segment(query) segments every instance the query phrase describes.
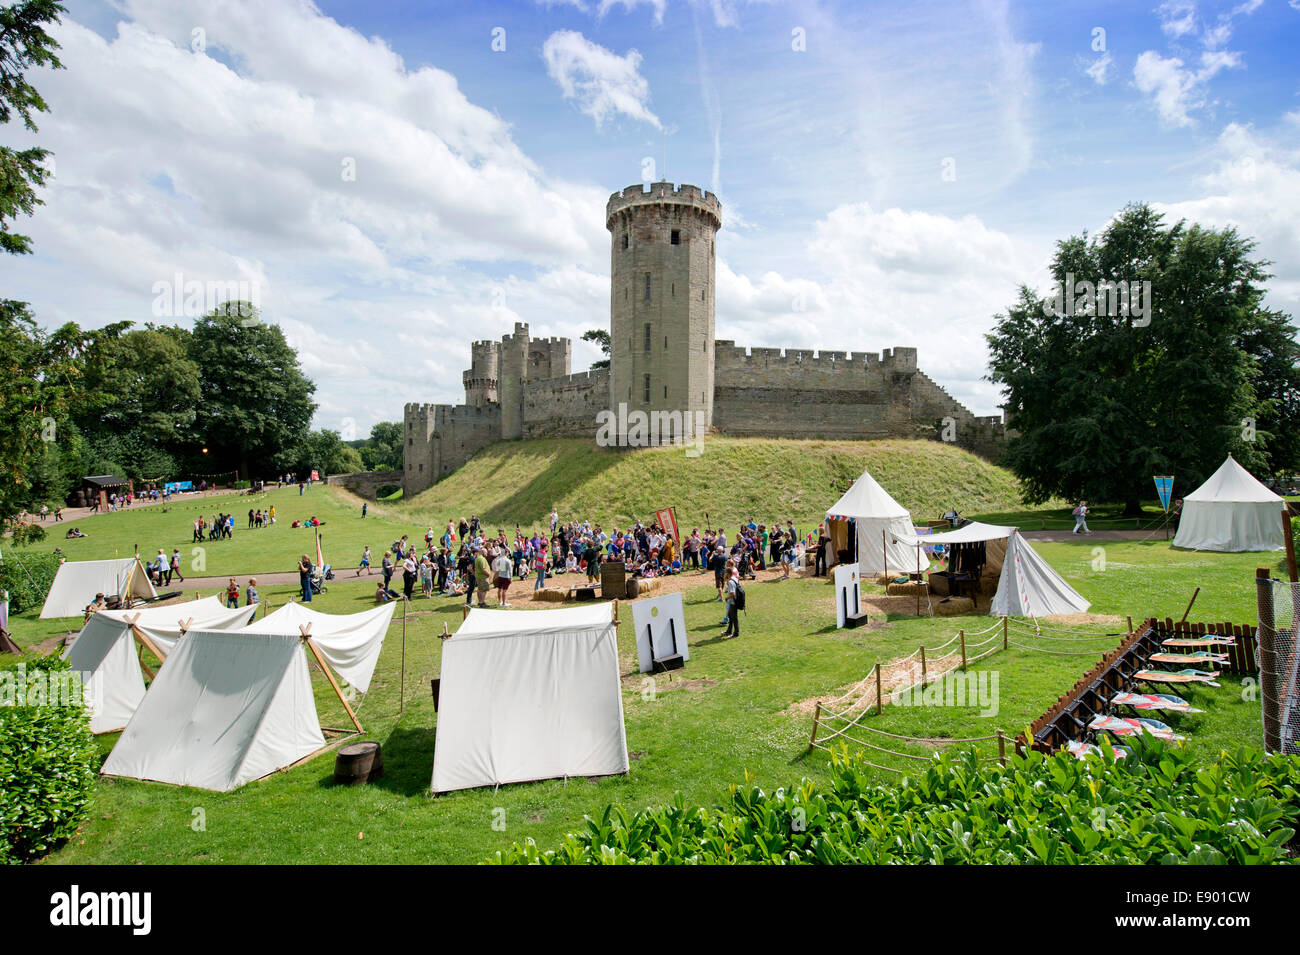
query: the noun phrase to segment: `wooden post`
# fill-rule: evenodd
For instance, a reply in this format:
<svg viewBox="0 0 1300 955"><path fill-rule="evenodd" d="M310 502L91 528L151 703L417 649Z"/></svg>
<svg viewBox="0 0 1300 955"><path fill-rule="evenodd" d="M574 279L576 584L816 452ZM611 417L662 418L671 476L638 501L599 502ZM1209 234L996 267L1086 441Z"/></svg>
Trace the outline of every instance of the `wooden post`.
<svg viewBox="0 0 1300 955"><path fill-rule="evenodd" d="M819 723L822 704L819 700L816 705L811 736L809 741L808 752L811 753L815 746Z"/></svg>
<svg viewBox="0 0 1300 955"><path fill-rule="evenodd" d="M1300 579L1297 575L1297 561L1289 514L1285 506L1281 511L1282 519L1284 540L1288 573L1290 582L1295 583Z"/></svg>
<svg viewBox="0 0 1300 955"><path fill-rule="evenodd" d="M468 617L470 610L469 604L465 604L462 608L462 619L463 621Z"/></svg>
<svg viewBox="0 0 1300 955"><path fill-rule="evenodd" d="M1182 617L1179 622L1181 623L1186 621L1195 600L1199 593L1200 587L1198 586L1195 590L1191 599Z"/></svg>
<svg viewBox="0 0 1300 955"><path fill-rule="evenodd" d="M999 762L1004 768L1007 764L1006 753L1006 738L1002 729L997 729L997 736L999 757Z"/></svg>
<svg viewBox="0 0 1300 955"><path fill-rule="evenodd" d="M876 665L877 710L877 715L881 714L883 705L882 686L882 673L879 661Z"/></svg>
<svg viewBox="0 0 1300 955"><path fill-rule="evenodd" d="M136 639L156 657L160 662L165 660L165 655L161 653L156 645L138 628L137 623L140 616L138 612L134 617L126 621Z"/></svg>
<svg viewBox="0 0 1300 955"><path fill-rule="evenodd" d="M888 584L887 551L886 546L886 532L882 529L882 565L884 569L884 575L886 579L886 588ZM861 560L861 555L858 556Z"/></svg>
<svg viewBox="0 0 1300 955"><path fill-rule="evenodd" d="M1008 648L1008 618L1005 614L1002 619L1003 639L1003 649L1005 652Z"/></svg>
<svg viewBox="0 0 1300 955"><path fill-rule="evenodd" d="M1131 615L1127 617L1127 633L1131 636L1134 632Z"/></svg>
<svg viewBox="0 0 1300 955"><path fill-rule="evenodd" d="M1257 645L1260 662L1260 689L1264 748L1266 753L1277 753L1281 751L1281 734L1279 688L1277 682L1276 638L1272 583L1269 568L1257 568L1256 575L1258 622Z"/></svg>
<svg viewBox="0 0 1300 955"><path fill-rule="evenodd" d="M617 598L612 601L612 612L613 622L616 627L619 623L619 602Z"/></svg>
<svg viewBox="0 0 1300 955"><path fill-rule="evenodd" d="M300 627L301 638L311 651L318 664L327 677L330 684L354 725L358 733L364 733L363 728L350 705L344 697L340 688L331 670L309 634L311 623L304 627Z"/></svg>
<svg viewBox="0 0 1300 955"><path fill-rule="evenodd" d="M925 649L923 645L920 648L921 672L921 686L923 690L927 682L927 669Z"/></svg>
<svg viewBox="0 0 1300 955"><path fill-rule="evenodd" d="M959 631L961 658L962 660L961 667L964 672L967 667L967 662L966 645L964 629L960 629Z"/></svg>

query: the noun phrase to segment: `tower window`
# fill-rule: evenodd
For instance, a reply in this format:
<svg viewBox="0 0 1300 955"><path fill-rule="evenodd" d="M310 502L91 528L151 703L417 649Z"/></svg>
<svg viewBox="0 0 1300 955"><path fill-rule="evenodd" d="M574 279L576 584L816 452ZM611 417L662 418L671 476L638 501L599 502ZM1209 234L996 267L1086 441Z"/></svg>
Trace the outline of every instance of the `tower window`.
<svg viewBox="0 0 1300 955"><path fill-rule="evenodd" d="M622 236L622 248L625 250L629 248L629 235L625 232Z"/></svg>
<svg viewBox="0 0 1300 955"><path fill-rule="evenodd" d="M409 438L408 441L408 446L413 446L413 438Z"/></svg>
<svg viewBox="0 0 1300 955"><path fill-rule="evenodd" d="M644 351L648 353L651 351L651 324L647 323L644 330Z"/></svg>
<svg viewBox="0 0 1300 955"><path fill-rule="evenodd" d="M644 400L647 404L650 400L651 376L647 373L644 377Z"/></svg>
<svg viewBox="0 0 1300 955"><path fill-rule="evenodd" d="M648 302L651 301L651 273L645 273L645 281L644 300Z"/></svg>
<svg viewBox="0 0 1300 955"><path fill-rule="evenodd" d="M703 288L701 291L701 301L704 302L705 300L705 291Z"/></svg>
<svg viewBox="0 0 1300 955"><path fill-rule="evenodd" d="M664 341L664 348L667 349L668 347L668 336L665 336Z"/></svg>
<svg viewBox="0 0 1300 955"><path fill-rule="evenodd" d="M668 387L666 384L664 387L664 398L667 399L668 397Z"/></svg>
<svg viewBox="0 0 1300 955"><path fill-rule="evenodd" d="M680 230L672 229L670 235L670 243L673 245L680 245Z"/></svg>

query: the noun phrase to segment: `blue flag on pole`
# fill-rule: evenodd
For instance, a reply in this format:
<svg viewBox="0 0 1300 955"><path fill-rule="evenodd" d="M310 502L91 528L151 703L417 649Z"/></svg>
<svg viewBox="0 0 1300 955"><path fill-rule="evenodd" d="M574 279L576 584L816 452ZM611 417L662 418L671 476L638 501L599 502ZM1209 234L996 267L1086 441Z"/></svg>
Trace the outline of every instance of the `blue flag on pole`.
<svg viewBox="0 0 1300 955"><path fill-rule="evenodd" d="M1164 511L1168 512L1170 504L1174 476L1155 476L1154 478L1158 494Z"/></svg>

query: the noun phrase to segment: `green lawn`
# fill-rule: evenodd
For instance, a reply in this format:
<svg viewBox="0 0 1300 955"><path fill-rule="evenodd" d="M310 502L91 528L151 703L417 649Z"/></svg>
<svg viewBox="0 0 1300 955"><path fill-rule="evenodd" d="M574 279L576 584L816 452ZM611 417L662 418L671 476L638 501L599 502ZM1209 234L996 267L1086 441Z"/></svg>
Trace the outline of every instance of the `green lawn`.
<svg viewBox="0 0 1300 955"><path fill-rule="evenodd" d="M49 551L59 546L70 561L130 556L137 545L143 558L153 558L159 549L181 548L184 576L218 576L294 572L301 553L315 554L315 538L310 528L291 526L294 520L305 521L314 516L324 523L320 529L325 559L336 567L356 567L364 546L369 543L376 566L384 550L403 534L422 539L429 526L371 501L367 518L361 518L361 501L338 488L317 484L300 496L296 487L272 489L260 495L236 494L179 500L170 506L154 505L92 516L75 522L88 538L63 540L66 524L45 524L49 537L31 551ZM232 539L192 544L192 521L199 516L210 518L218 512L234 513L235 525ZM248 530L248 509L276 507L277 525ZM12 553L21 559L24 549L6 550L6 560Z"/></svg>
<svg viewBox="0 0 1300 955"><path fill-rule="evenodd" d="M329 754L226 795L125 780L102 778L80 835L48 860L53 863L289 862L472 862L527 836L547 846L612 800L634 807L666 801L679 789L691 800L712 804L748 770L765 787L827 777L825 753L806 754L810 717L785 712L794 702L822 696L866 676L875 662L904 656L923 644L935 647L964 627L971 632L989 627L990 617L891 619L881 630L834 631L831 589L821 581L797 580L751 585L742 639L719 641L721 609L708 586L687 592L685 602L693 658L684 671L652 682L633 672L635 650L627 613L619 632L631 773L602 780L572 779L432 796L427 793L437 726L427 681L438 672L442 623L454 630L460 619L459 600L416 600L407 622L406 711L398 716L402 643L400 610L388 637L370 693L359 710L368 737L383 742L386 777L369 787L339 788L331 784L333 758ZM1248 620L1256 556L1182 555L1155 544L1108 544L1106 571L1092 571L1090 542L1042 545L1043 552L1103 613L1180 615L1192 586L1204 585L1194 618ZM976 707L889 707L868 722L889 732L937 739L989 734L999 727L1014 736L1073 682L1117 637L1066 644L1041 642L1043 648L1079 650L1083 655L1052 655L1011 648L974 665L999 675L998 715L982 719ZM1226 746L1259 742L1259 708L1247 688L1229 679L1222 688L1189 691L1207 715L1167 719L1189 734L1195 751L1209 759ZM372 582L339 579L312 606L341 614L371 607ZM346 718L321 674L314 673L317 703L324 725L344 726ZM59 628L35 623L28 614L14 621L14 631L24 645ZM294 588L267 588L273 606L284 602ZM903 769L908 761L876 753L872 760ZM207 831L192 829L201 809ZM1089 632L1114 632L1115 626L1097 625ZM105 755L115 738L99 740ZM898 778L879 771L880 781Z"/></svg>

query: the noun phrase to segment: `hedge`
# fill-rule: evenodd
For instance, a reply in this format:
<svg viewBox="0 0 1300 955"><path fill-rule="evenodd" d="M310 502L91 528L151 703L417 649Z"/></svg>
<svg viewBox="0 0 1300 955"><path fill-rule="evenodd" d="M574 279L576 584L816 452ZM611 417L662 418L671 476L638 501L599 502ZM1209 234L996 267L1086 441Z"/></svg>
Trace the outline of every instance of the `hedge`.
<svg viewBox="0 0 1300 955"><path fill-rule="evenodd" d="M1208 765L1150 737L1133 745L1131 756L1116 759L1110 752L1081 761L1067 754L1011 756L1006 767L977 760L973 753L942 755L895 787L871 784L860 758L841 753L832 758L832 784L824 791L810 780L769 793L751 783L730 786L727 802L715 808L690 807L679 793L670 805L630 813L614 805L545 852L531 839L493 857L495 864L881 864L1272 863L1296 861L1295 824L1300 812L1300 759L1241 749Z"/></svg>
<svg viewBox="0 0 1300 955"><path fill-rule="evenodd" d="M48 594L59 565L59 557L53 553L20 554L11 548L6 548L3 561L0 565L0 592L7 590L9 594L11 613L22 613L31 608L41 606Z"/></svg>
<svg viewBox="0 0 1300 955"><path fill-rule="evenodd" d="M85 814L96 777L99 756L89 726L89 713L83 705L56 705L55 694L43 689L72 673L66 662L56 657L26 658L0 666L0 863L23 863L44 855L73 834Z"/></svg>

